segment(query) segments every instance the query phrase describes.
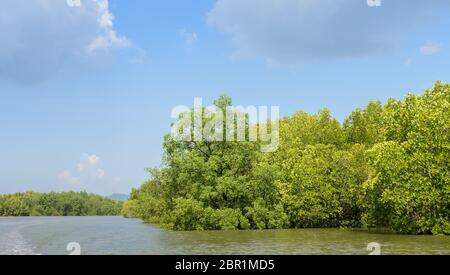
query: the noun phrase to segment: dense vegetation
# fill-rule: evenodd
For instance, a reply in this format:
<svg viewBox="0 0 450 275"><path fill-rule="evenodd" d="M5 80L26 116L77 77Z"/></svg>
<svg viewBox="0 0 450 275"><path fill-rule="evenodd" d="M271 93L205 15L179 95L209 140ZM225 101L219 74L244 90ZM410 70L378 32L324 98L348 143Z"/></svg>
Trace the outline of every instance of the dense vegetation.
<svg viewBox="0 0 450 275"><path fill-rule="evenodd" d="M122 203L96 195L83 192L78 193L74 192L58 193L43 193L28 192L6 195L0 195L0 216L100 216L119 215L122 207Z"/></svg>
<svg viewBox="0 0 450 275"><path fill-rule="evenodd" d="M133 191L122 211L124 216L141 218L147 222L160 223L163 227L178 230L259 229L328 227L364 227L389 228L396 232L418 234L450 234L450 85L437 82L435 86L421 95L408 94L403 101L391 99L383 106L380 102L370 102L365 108L355 110L341 125L325 108L313 116L301 111L280 120L280 145L275 153L261 153L257 143L247 142L177 142L169 135L165 137L163 165L157 169L150 169L151 179L140 188ZM231 104L231 99L222 97L214 103L221 108Z"/></svg>

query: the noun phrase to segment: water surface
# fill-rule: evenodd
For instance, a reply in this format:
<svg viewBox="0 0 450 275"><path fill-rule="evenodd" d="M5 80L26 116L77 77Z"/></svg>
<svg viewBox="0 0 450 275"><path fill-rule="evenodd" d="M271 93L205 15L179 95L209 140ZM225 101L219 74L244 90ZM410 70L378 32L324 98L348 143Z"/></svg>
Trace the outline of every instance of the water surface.
<svg viewBox="0 0 450 275"><path fill-rule="evenodd" d="M376 242L381 244L381 254L450 254L450 236L415 236L376 234L358 230L332 229L306 229L254 231L177 232L161 229L157 226L144 224L139 220L116 217L23 217L19 218L0 218L0 254L70 254L66 249L68 243L75 242L80 244L82 254L261 254L267 255L278 254L369 254L367 247L368 243Z"/></svg>

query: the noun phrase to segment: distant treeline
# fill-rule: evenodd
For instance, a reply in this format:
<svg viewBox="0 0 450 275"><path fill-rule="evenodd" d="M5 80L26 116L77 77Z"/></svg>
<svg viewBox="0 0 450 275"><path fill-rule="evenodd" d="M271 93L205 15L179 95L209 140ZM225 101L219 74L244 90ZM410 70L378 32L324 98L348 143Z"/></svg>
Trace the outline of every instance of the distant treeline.
<svg viewBox="0 0 450 275"><path fill-rule="evenodd" d="M104 216L119 215L122 207L123 203L97 195L91 194L84 192L43 193L29 192L23 193L0 195L0 216Z"/></svg>
<svg viewBox="0 0 450 275"><path fill-rule="evenodd" d="M313 116L301 111L280 120L280 142L278 150L273 153L261 153L256 142L196 142L176 141L168 134L164 141L164 152L163 165L159 168L150 170L152 178L139 189L133 191L123 210L123 216L140 217L147 222L160 223L163 227L178 230L265 229L290 228L345 227L388 228L400 233L421 234L450 234L450 85L437 82L435 86L420 95L408 94L404 100L390 99L384 106L379 102L371 102L364 108L353 111L342 124L332 117L326 108ZM223 109L232 104L229 97L221 97L214 104Z"/></svg>

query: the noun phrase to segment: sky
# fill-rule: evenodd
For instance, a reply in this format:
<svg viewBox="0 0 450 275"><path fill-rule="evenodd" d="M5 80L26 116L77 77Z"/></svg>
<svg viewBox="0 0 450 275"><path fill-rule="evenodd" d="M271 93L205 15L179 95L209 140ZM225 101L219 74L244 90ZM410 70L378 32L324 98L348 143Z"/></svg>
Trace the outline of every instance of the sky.
<svg viewBox="0 0 450 275"><path fill-rule="evenodd" d="M0 193L12 193L32 190L41 192L75 190L84 190L104 195L115 193L128 193L149 178L144 168L160 166L162 152L162 139L170 130L172 108L180 105L193 106L195 97L201 97L206 106L221 94L232 96L234 105L279 106L281 115L290 115L300 109L312 114L323 108L329 108L334 116L342 122L353 109L365 106L369 100L385 101L390 97L401 98L408 92L420 93L423 89L431 87L436 80L450 82L450 0L210 0L132 0L0 0Z"/></svg>

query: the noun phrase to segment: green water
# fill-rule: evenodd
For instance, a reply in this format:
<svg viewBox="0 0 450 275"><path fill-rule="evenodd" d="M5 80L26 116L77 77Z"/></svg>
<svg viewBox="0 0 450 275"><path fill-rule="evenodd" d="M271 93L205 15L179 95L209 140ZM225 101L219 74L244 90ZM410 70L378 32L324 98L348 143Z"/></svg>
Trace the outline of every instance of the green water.
<svg viewBox="0 0 450 275"><path fill-rule="evenodd" d="M115 217L62 217L48 218L0 218L0 254L69 254L67 244L77 242L80 246L81 254L265 254L369 254L367 244L377 242L380 246L381 254L450 254L450 236L413 236L378 234L357 230L329 229L276 230L262 231L225 231L203 232L175 232L161 229L153 225L147 225L138 220Z"/></svg>

